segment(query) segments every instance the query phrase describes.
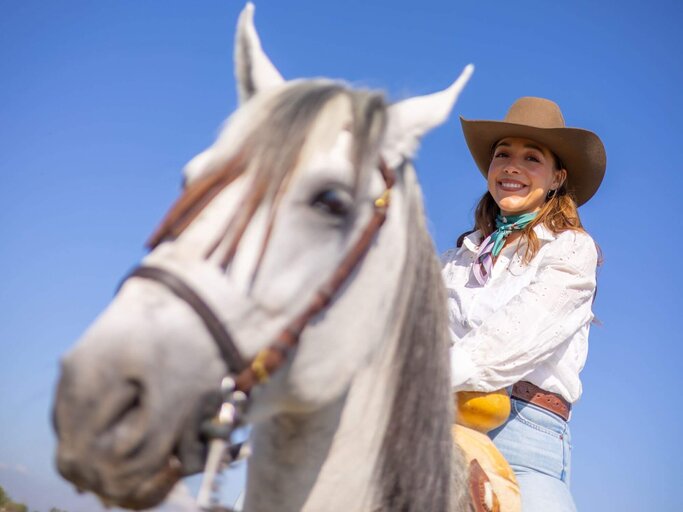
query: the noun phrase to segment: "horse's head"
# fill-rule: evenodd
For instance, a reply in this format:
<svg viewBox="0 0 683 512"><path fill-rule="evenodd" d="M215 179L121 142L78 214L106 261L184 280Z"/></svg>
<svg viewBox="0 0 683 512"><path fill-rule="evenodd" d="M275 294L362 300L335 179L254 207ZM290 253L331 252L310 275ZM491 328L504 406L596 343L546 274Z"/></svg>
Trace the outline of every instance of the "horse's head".
<svg viewBox="0 0 683 512"><path fill-rule="evenodd" d="M413 176L406 164L424 133L445 119L471 72L469 68L447 91L386 106L381 94L350 89L339 83L323 80L285 82L263 53L252 21L253 9L249 4L240 18L236 43L236 64L241 103L214 144L190 162L185 171L185 191L150 240L151 251L142 264L162 271L185 284L215 316L234 344L238 360L249 361L291 327L358 246L377 212L376 201L388 188L380 168L385 165L397 171L385 227L372 234L370 251L335 288L332 306L309 315L298 342L269 381L254 388L248 420L256 422L283 411L305 411L318 408L344 393L357 369L374 355L391 324L389 320L407 246L404 227L415 213L410 207ZM206 452L199 425L215 413L217 389L223 375L241 370L216 344L210 328L189 301L162 282L140 276L127 279L112 302L64 358L54 414L59 443L57 462L60 472L82 489L92 490L111 503L140 509L158 503L181 475L198 470Z"/></svg>

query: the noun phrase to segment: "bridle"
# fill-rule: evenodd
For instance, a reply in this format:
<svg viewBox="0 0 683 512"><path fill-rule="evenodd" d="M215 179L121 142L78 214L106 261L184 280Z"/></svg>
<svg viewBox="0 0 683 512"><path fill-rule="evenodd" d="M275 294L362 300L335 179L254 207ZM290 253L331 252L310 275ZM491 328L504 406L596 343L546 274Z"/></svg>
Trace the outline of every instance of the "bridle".
<svg viewBox="0 0 683 512"><path fill-rule="evenodd" d="M374 200L372 216L354 244L327 281L319 288L306 308L291 320L271 344L262 350L249 362L244 360L223 322L197 293L177 275L159 266L141 265L134 269L125 279L136 277L154 281L164 286L193 309L202 321L214 340L231 374L228 378L224 379L221 389L223 402L220 410L214 421L214 428L208 430L208 434L212 439L204 473L205 480L197 502L203 510L219 510L209 502L213 479L220 468L224 454L229 447L229 440L232 433L239 425L248 405L251 392L256 385L263 383L285 363L289 354L297 345L301 334L310 321L330 304L333 298L365 256L370 245L385 222L390 201L390 192L395 182L395 172L380 158L379 167L385 186L384 192Z"/></svg>
<svg viewBox="0 0 683 512"><path fill-rule="evenodd" d="M317 291L308 306L285 327L272 344L262 350L248 363L243 359L232 338L220 319L199 295L177 275L158 266L140 265L127 275L126 279L137 277L155 281L163 285L191 307L201 319L211 335L229 369L235 377L235 388L248 396L255 385L265 382L285 362L290 351L296 347L301 333L311 319L327 307L336 293L342 286L366 253L369 246L385 221L390 199L390 191L395 181L395 174L382 159L379 166L386 188L380 197L376 198L373 204L373 215L352 248L345 256L330 278Z"/></svg>

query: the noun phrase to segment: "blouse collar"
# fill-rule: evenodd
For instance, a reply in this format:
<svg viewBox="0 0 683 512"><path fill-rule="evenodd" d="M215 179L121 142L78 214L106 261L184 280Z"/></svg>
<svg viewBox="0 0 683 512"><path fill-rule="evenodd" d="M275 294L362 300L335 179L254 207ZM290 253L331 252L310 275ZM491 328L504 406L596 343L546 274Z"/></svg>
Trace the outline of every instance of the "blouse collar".
<svg viewBox="0 0 683 512"><path fill-rule="evenodd" d="M475 231L464 237L462 245L459 249L458 254L466 250L475 253L479 250L479 246L484 239L480 230L475 230ZM556 235L543 224L539 224L533 228L539 240L550 241L556 239Z"/></svg>

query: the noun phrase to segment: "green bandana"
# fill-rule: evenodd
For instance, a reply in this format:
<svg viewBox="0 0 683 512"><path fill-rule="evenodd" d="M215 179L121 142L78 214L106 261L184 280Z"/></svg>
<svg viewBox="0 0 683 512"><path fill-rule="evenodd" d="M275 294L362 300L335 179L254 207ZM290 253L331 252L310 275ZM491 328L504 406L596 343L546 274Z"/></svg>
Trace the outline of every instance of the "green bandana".
<svg viewBox="0 0 683 512"><path fill-rule="evenodd" d="M496 220L496 229L490 236L490 238L493 243L493 247L491 252L493 257L497 257L500 253L508 236L514 231L523 229L536 218L538 212L532 212L519 215L502 216L501 214L497 215Z"/></svg>
<svg viewBox="0 0 683 512"><path fill-rule="evenodd" d="M504 216L499 214L496 219L496 225L497 229L486 238L481 243L472 268L474 276L479 283L483 286L489 279L493 266L493 259L499 255L504 245L507 238L513 231L523 229L536 218L538 212L525 213L527 214Z"/></svg>

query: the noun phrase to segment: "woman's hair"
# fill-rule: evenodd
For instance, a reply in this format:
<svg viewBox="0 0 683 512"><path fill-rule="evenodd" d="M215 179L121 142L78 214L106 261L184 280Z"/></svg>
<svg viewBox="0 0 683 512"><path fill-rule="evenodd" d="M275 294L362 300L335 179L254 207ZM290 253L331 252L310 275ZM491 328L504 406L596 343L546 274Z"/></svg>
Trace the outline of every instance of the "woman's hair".
<svg viewBox="0 0 683 512"><path fill-rule="evenodd" d="M576 202L567 189L565 181L557 190L550 194L548 198L541 208L535 219L522 230L522 235L527 241L527 246L523 259L524 263L529 263L537 253L540 247L539 241L533 227L542 224L555 234L570 230L586 232L580 219ZM475 230L480 230L485 238L496 229L496 217L500 213L500 209L491 194L487 191L480 200L476 208L474 230L464 233L458 238L457 245L461 246L463 238ZM564 167L558 157L553 154L555 171Z"/></svg>

